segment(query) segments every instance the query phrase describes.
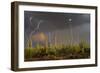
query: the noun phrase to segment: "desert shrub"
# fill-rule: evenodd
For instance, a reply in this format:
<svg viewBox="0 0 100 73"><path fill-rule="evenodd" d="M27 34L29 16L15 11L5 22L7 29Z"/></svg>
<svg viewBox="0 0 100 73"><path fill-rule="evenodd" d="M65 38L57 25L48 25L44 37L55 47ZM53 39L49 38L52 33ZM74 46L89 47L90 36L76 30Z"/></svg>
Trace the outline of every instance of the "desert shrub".
<svg viewBox="0 0 100 73"><path fill-rule="evenodd" d="M56 55L57 50L54 48L48 48L47 53L47 55Z"/></svg>
<svg viewBox="0 0 100 73"><path fill-rule="evenodd" d="M38 49L38 54L41 58L41 56L45 56L46 54L46 48L42 48Z"/></svg>
<svg viewBox="0 0 100 73"><path fill-rule="evenodd" d="M29 48L24 50L25 52L24 58L25 56L26 60L28 58L32 58L33 52L34 52L32 48Z"/></svg>
<svg viewBox="0 0 100 73"><path fill-rule="evenodd" d="M29 48L25 49L25 56L24 54L26 60L27 59L31 59L35 60L35 58L39 58L44 60L45 59L72 59L76 58L74 59L81 58L86 58L90 56L90 45L85 42L81 41L80 43L76 45L71 45L73 44L69 45L63 46L65 45L63 45L59 47L60 46L56 47L52 46L53 47L42 47L39 45L38 45L34 48Z"/></svg>
<svg viewBox="0 0 100 73"><path fill-rule="evenodd" d="M81 50L80 46L78 45L77 45L73 47L75 53L79 53Z"/></svg>

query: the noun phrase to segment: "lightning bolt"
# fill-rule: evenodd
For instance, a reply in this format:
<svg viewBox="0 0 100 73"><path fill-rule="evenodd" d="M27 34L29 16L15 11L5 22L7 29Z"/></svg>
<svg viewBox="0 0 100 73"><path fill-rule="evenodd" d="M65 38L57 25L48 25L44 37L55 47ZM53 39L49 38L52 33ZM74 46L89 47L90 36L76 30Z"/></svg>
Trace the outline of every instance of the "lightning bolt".
<svg viewBox="0 0 100 73"><path fill-rule="evenodd" d="M39 31L40 25L43 21L44 20L39 20L39 23L38 21L37 25L30 34L27 40L27 44L28 43L30 43L28 41L31 41L32 43L31 36L32 38L32 34L34 34L38 29ZM32 19L33 19L32 15L29 19L30 25L35 25L33 24L32 23Z"/></svg>
<svg viewBox="0 0 100 73"><path fill-rule="evenodd" d="M37 25L35 29L31 32L31 37L33 33L34 34L37 30L38 31L40 27L40 24L44 21L40 20Z"/></svg>
<svg viewBox="0 0 100 73"><path fill-rule="evenodd" d="M38 30L40 29L40 24L45 20L39 20L39 23L38 21L37 25L31 33L30 36L31 38L32 34L33 34ZM33 17L31 17L29 18L30 22L30 25L33 25L35 24L32 24L32 21Z"/></svg>

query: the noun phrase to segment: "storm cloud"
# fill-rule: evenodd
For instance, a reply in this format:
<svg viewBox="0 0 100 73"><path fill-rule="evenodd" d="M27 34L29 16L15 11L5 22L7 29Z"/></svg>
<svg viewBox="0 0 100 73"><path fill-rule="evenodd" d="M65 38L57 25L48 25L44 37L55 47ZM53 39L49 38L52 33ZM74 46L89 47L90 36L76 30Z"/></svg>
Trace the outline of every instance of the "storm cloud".
<svg viewBox="0 0 100 73"><path fill-rule="evenodd" d="M76 13L67 13L51 12L45 12L29 11L24 11L24 33L25 31L24 36L25 43L26 45L26 40L27 40L29 36L32 31L37 30L34 32L38 33L36 32L42 32L46 34L48 37L48 32L54 33L61 32L58 34L56 34L63 38L63 36L67 36L65 37L70 36L68 37L72 36L73 38L73 42L77 41L81 39L88 40L86 41L90 42L90 14ZM68 39L63 39L66 40ZM71 32L72 30L72 34Z"/></svg>

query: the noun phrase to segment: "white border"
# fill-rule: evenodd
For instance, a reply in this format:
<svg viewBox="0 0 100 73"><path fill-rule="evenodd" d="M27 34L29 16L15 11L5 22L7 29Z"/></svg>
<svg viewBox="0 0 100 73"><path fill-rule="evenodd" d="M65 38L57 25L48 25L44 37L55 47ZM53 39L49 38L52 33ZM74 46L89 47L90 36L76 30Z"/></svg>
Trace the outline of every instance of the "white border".
<svg viewBox="0 0 100 73"><path fill-rule="evenodd" d="M95 18L95 10L89 9L72 8L55 7L51 7L39 6L29 6L19 5L19 16L18 14L19 18L19 46L18 50L19 54L18 57L19 57L18 61L19 59L18 63L19 61L19 68L28 68L43 67L58 66L68 65L68 66L72 65L76 65L91 64L95 64L95 20L94 22ZM54 60L50 61L40 61L28 62L24 62L24 33L23 35L24 31L24 12L25 10L30 11L37 11L48 12L46 11L53 12L62 12L67 13L65 12L70 13L87 13L91 14L91 20L90 18L91 25L90 23L90 28L91 34L90 32L91 40L90 38L91 42L90 44L92 45L90 46L91 48L91 54L90 52L91 58L89 59L82 59L68 60L58 60L52 61Z"/></svg>

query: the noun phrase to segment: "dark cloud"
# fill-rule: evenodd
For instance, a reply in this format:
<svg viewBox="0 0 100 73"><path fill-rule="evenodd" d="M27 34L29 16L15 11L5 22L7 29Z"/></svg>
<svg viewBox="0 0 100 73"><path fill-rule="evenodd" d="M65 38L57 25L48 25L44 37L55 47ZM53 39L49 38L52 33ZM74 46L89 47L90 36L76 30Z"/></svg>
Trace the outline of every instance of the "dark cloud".
<svg viewBox="0 0 100 73"><path fill-rule="evenodd" d="M37 25L40 20L44 20L43 21L40 25L40 27L41 31L45 31L46 30L47 31L59 29L63 29L70 28L68 27L70 23L72 25L72 27L73 27L81 25L87 23L91 22L90 21L89 18L90 20L90 15L88 14L81 14L77 13L79 14L75 13L55 13L51 12L53 13L49 12L37 12L29 11L25 11L25 28L34 29ZM30 17L32 17L32 25L30 25L30 19L29 21ZM72 19L71 23L69 20L69 19Z"/></svg>
<svg viewBox="0 0 100 73"><path fill-rule="evenodd" d="M33 30L34 32L34 30L37 26L40 21L42 21L39 26L39 27L38 31L45 32L45 33L54 31L59 30L63 30L67 29L67 31L64 31L64 33L70 30L71 29L73 29L74 33L73 34L73 36L75 36L74 38L78 37L77 36L75 33L78 32L80 37L82 37L84 34L84 37L83 38L89 41L90 39L90 14L74 13L66 13L50 12L44 12L28 11L24 11L24 24L25 22L24 26L25 30L24 29L25 33L25 41L29 35ZM31 23L30 21L31 18Z"/></svg>

